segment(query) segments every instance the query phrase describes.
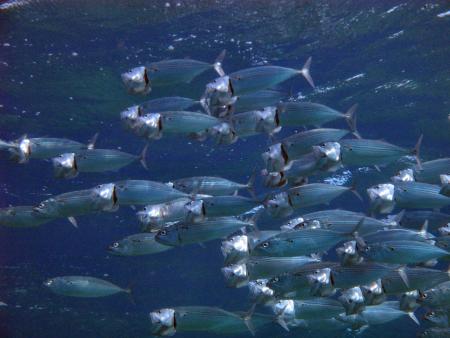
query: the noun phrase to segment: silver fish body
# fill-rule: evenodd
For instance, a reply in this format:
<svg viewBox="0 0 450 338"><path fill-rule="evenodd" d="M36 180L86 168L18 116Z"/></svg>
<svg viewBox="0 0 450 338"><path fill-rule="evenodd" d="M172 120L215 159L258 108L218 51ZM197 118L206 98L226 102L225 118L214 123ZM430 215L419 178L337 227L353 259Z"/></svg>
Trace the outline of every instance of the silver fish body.
<svg viewBox="0 0 450 338"><path fill-rule="evenodd" d="M222 272L226 279L228 287L239 287L248 284L248 282L259 279L270 278L279 275L279 274L292 272L297 270L302 266L306 264L320 261L319 259L306 256L301 256L297 257L250 257L244 262L222 268ZM241 272L240 274L236 272Z"/></svg>
<svg viewBox="0 0 450 338"><path fill-rule="evenodd" d="M388 164L396 161L403 156L410 155L412 152L408 149L402 148L384 141L363 139L346 139L339 141L341 148L341 159L343 164L347 166L350 165L360 166L381 165Z"/></svg>
<svg viewBox="0 0 450 338"><path fill-rule="evenodd" d="M95 172L116 171L126 166L139 159L140 157L135 155L112 149L94 149L90 150L86 150L75 153L70 153L62 154L52 159L55 175L56 177L65 178L71 178L80 172Z"/></svg>
<svg viewBox="0 0 450 338"><path fill-rule="evenodd" d="M232 105L234 112L243 112L261 109L270 106L274 106L287 96L286 93L277 90L269 89L266 89L247 94L241 95L236 97L236 101Z"/></svg>
<svg viewBox="0 0 450 338"><path fill-rule="evenodd" d="M109 253L120 256L137 256L155 254L160 252L167 251L173 247L164 245L163 245L156 241L155 238L156 233L139 233L132 235L128 236L121 240L110 245L108 249Z"/></svg>
<svg viewBox="0 0 450 338"><path fill-rule="evenodd" d="M236 196L232 195L230 196L214 196L203 198L205 214L206 217L215 217L234 216L242 214L260 205L260 202L251 198L240 196Z"/></svg>
<svg viewBox="0 0 450 338"><path fill-rule="evenodd" d="M440 179L440 175L445 174L450 174L450 158L440 158L442 159L431 160L433 161L422 162L420 168L417 166L413 167L415 181L422 182L432 184L439 184L441 183Z"/></svg>
<svg viewBox="0 0 450 338"><path fill-rule="evenodd" d="M430 308L450 308L450 280L445 282L437 285L427 290L423 291L418 299L418 301L421 305L426 306Z"/></svg>
<svg viewBox="0 0 450 338"><path fill-rule="evenodd" d="M399 267L386 264L380 264L368 262L349 266L336 266L331 269L331 278L332 284L335 288L346 289L370 283L376 280L381 279L390 274L394 271L398 271Z"/></svg>
<svg viewBox="0 0 450 338"><path fill-rule="evenodd" d="M186 194L170 187L163 183L145 180L125 180L123 181L119 181L115 183L117 200L120 205L144 205L162 203L181 198L189 197Z"/></svg>
<svg viewBox="0 0 450 338"><path fill-rule="evenodd" d="M430 260L443 257L448 255L448 252L438 247L428 243L415 241L398 240L400 241L390 241L378 243L373 243L366 247L362 254L365 258L372 261L396 264L412 264L429 261Z"/></svg>
<svg viewBox="0 0 450 338"><path fill-rule="evenodd" d="M158 112L165 111L183 111L188 109L199 103L200 101L185 97L173 96L175 97L166 97L158 98L147 101L140 104L140 107L144 113Z"/></svg>
<svg viewBox="0 0 450 338"><path fill-rule="evenodd" d="M287 315L288 321L293 319L294 321L299 320L311 320L321 318L326 319L335 317L344 312L345 310L339 301L327 298L309 298L311 299L299 300L292 300L293 304L293 309L290 311L286 311L288 307L285 300L281 300L276 304L272 306L272 310L277 317Z"/></svg>
<svg viewBox="0 0 450 338"><path fill-rule="evenodd" d="M49 279L43 283L54 293L65 296L85 298L92 298L110 296L119 293L130 293L130 291L122 288L107 281L93 277L81 276L63 276Z"/></svg>
<svg viewBox="0 0 450 338"><path fill-rule="evenodd" d="M253 227L254 223L251 221L242 220L236 217L219 217L217 218L209 218L197 223L187 223L179 222L159 230L155 238L161 244L172 246L178 246L203 242L223 238L241 230L242 228Z"/></svg>
<svg viewBox="0 0 450 338"><path fill-rule="evenodd" d="M207 332L227 334L249 331L248 325L250 320L244 315L223 310L215 307L197 306L184 306L182 307L176 307L157 310L150 313L150 317L152 325L152 334L158 336L169 336L173 335L177 332L202 332L207 331ZM271 321L266 319L265 324ZM264 322L257 321L263 325Z"/></svg>
<svg viewBox="0 0 450 338"><path fill-rule="evenodd" d="M13 206L0 209L0 225L3 226L17 228L36 227L51 221L54 218L48 217L44 214L37 212L33 206Z"/></svg>
<svg viewBox="0 0 450 338"><path fill-rule="evenodd" d="M221 196L225 195L232 194L241 189L246 189L251 188L251 181L247 184L243 184L239 183L223 178L219 177L207 176L196 176L198 177L193 177L178 179L171 181L174 188L185 193L191 194L193 193L197 194L214 195Z"/></svg>
<svg viewBox="0 0 450 338"><path fill-rule="evenodd" d="M318 205L323 204L327 204L347 191L351 191L351 187L340 186L328 184L320 183L313 183L307 184L301 186L288 189L287 192L291 201L292 205L294 209L309 207Z"/></svg>

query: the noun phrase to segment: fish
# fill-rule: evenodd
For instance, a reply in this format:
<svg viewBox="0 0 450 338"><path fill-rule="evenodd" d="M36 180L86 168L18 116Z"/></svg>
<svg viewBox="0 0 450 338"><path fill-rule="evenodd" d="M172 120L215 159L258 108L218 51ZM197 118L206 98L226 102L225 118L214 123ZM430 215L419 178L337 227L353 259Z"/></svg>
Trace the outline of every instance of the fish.
<svg viewBox="0 0 450 338"><path fill-rule="evenodd" d="M235 195L227 195L225 196L213 196L202 198L204 209L203 208L205 217L216 217L233 216L240 215L249 211L261 205L261 202L257 199L251 198Z"/></svg>
<svg viewBox="0 0 450 338"><path fill-rule="evenodd" d="M345 311L341 303L333 299L323 298L310 298L312 299L298 300L284 299L277 302L271 306L272 310L276 317L279 324L284 328L289 331L288 326L297 326L301 324L299 323L306 320L323 319L329 319L337 316Z"/></svg>
<svg viewBox="0 0 450 338"><path fill-rule="evenodd" d="M120 205L144 205L162 203L181 198L186 198L190 196L166 185L166 184L154 181L144 180L122 180L114 183L116 188L115 191L117 200Z"/></svg>
<svg viewBox="0 0 450 338"><path fill-rule="evenodd" d="M335 209L331 210L325 210L304 214L287 222L287 228L295 229L302 228L308 228L313 226L340 232L346 233L350 231L364 218L364 221L358 230L358 234L362 235L376 231L385 229L387 225L383 221L367 216L361 213L339 209Z"/></svg>
<svg viewBox="0 0 450 338"><path fill-rule="evenodd" d="M300 256L296 257L250 257L244 262L223 267L222 272L226 280L227 285L230 287L241 287L247 285L249 281L273 277L280 274L292 272L296 270L302 265L320 261L317 257Z"/></svg>
<svg viewBox="0 0 450 338"><path fill-rule="evenodd" d="M418 308L421 306L417 303L417 299L419 295L419 291L417 290L412 290L414 291L409 291L404 293L400 296L399 305L400 310L407 312L413 312Z"/></svg>
<svg viewBox="0 0 450 338"><path fill-rule="evenodd" d="M371 204L371 210L382 213L389 213L396 207L404 209L425 209L423 208L438 209L450 205L450 197L447 197L439 193L441 187L425 183L415 182L395 182L397 183L379 184L368 188L367 191Z"/></svg>
<svg viewBox="0 0 450 338"><path fill-rule="evenodd" d="M414 264L444 257L450 254L448 252L438 247L428 243L416 241L400 240L398 241L389 241L367 245L361 254L365 258L371 261L388 263L393 264Z"/></svg>
<svg viewBox="0 0 450 338"><path fill-rule="evenodd" d="M84 150L74 153L65 153L53 158L52 159L55 177L60 178L74 178L81 172L95 172L116 171L136 161L140 161L141 164L147 171L146 156L148 146L147 145L139 156L112 149L100 149Z"/></svg>
<svg viewBox="0 0 450 338"><path fill-rule="evenodd" d="M279 132L281 129L278 122L276 108L272 106L264 108L260 110L256 110L239 113L232 116L231 121L234 130L237 136L241 138L258 134L265 133L263 134L273 135Z"/></svg>
<svg viewBox="0 0 450 338"><path fill-rule="evenodd" d="M176 59L153 62L145 66L140 66L133 68L128 71L121 74L121 78L127 90L131 94L138 94L145 95L150 93L153 87L165 86L180 83L189 83L197 76L212 68L222 77L224 74L221 64L225 56L225 49L219 55L213 64L190 59Z"/></svg>
<svg viewBox="0 0 450 338"><path fill-rule="evenodd" d="M407 266L402 269L408 283L405 283L405 278L402 278L398 272L394 271L383 277L381 281L383 292L387 295L396 295L415 290L426 290L439 284L450 280L450 276L448 272L435 269L420 267L409 267Z"/></svg>
<svg viewBox="0 0 450 338"><path fill-rule="evenodd" d="M275 298L283 298L287 297L299 299L308 298L313 296L311 290L310 275L324 269L328 269L331 267L338 266L340 263L323 261L321 262L306 264L298 268L295 272L289 273L284 273L270 279L267 284L267 287L273 291Z"/></svg>
<svg viewBox="0 0 450 338"><path fill-rule="evenodd" d="M222 122L206 130L206 137L211 137L217 145L229 145L235 143L239 138L239 136L234 129L231 123L227 122Z"/></svg>
<svg viewBox="0 0 450 338"><path fill-rule="evenodd" d="M408 228L420 229L427 220L430 231L434 231L450 222L450 215L445 213L435 211L427 210L408 210L404 211L402 217L397 221L398 225L403 227Z"/></svg>
<svg viewBox="0 0 450 338"><path fill-rule="evenodd" d="M287 94L285 92L273 89L264 89L259 91L237 96L235 101L232 105L232 110L236 113L249 111L261 109L265 107L274 106L279 103L282 99L286 98Z"/></svg>
<svg viewBox="0 0 450 338"><path fill-rule="evenodd" d="M450 158L443 158L421 163L421 167L417 166L417 165L413 167L413 173L415 181L432 184L440 184L440 175L445 174L450 174Z"/></svg>
<svg viewBox="0 0 450 338"><path fill-rule="evenodd" d="M153 99L142 103L138 106L142 111L142 115L153 112L172 111L183 111L193 107L198 104L200 104L200 100L195 100L191 98L176 96L170 97L164 97Z"/></svg>
<svg viewBox="0 0 450 338"><path fill-rule="evenodd" d="M271 88L291 78L300 74L304 76L308 83L314 88L314 83L310 74L310 67L312 58L309 57L301 70L277 66L263 66L248 68L228 74L231 85L231 91L233 95L241 95L259 91L260 90Z"/></svg>
<svg viewBox="0 0 450 338"><path fill-rule="evenodd" d="M254 256L263 256L284 257L308 255L314 253L326 251L340 242L346 239L352 238L356 235L360 222L350 233L341 233L330 230L318 228L319 229L307 229L286 231L274 236L259 244L252 250L251 254Z"/></svg>
<svg viewBox="0 0 450 338"><path fill-rule="evenodd" d="M74 217L77 216L104 211L113 212L117 211L119 207L116 191L116 186L111 183L106 184L102 184L90 189L80 190L61 194L42 201L38 206L34 207L34 211L51 218L68 218L71 223L77 228L77 223Z"/></svg>
<svg viewBox="0 0 450 338"><path fill-rule="evenodd" d="M0 225L6 227L21 228L36 227L49 222L55 218L48 216L44 215L36 211L34 206L9 206L11 207L1 208L0 211Z"/></svg>
<svg viewBox="0 0 450 338"><path fill-rule="evenodd" d="M162 244L172 246L179 246L204 242L223 238L241 230L243 228L255 228L255 219L251 218L247 219L242 219L232 216L228 217L208 218L201 222L191 224L189 223L179 222L159 230L155 237L156 241Z"/></svg>
<svg viewBox="0 0 450 338"><path fill-rule="evenodd" d="M276 143L271 145L266 152L261 155L265 162L266 168L274 168L270 171L282 171L283 167L288 167L290 161L297 159L301 156L312 152L314 146L322 144L326 142L335 142L350 134L348 130L325 128L318 129L314 129L300 132L285 138ZM274 165L271 166L270 162L279 162L284 163L280 166L278 168Z"/></svg>
<svg viewBox="0 0 450 338"><path fill-rule="evenodd" d="M279 233L279 231L267 230L259 231L247 232L246 234L238 235L233 236L223 241L221 245L221 251L224 257L224 264L227 265L235 264L247 259L250 255L251 250L259 243Z"/></svg>
<svg viewBox="0 0 450 338"><path fill-rule="evenodd" d="M85 144L72 140L61 138L29 138L25 135L15 141L9 143L9 147L7 149L11 155L11 159L21 164L26 163L31 159L49 159L64 153L69 153L89 149L93 149L98 135L97 133L92 139L89 144Z"/></svg>
<svg viewBox="0 0 450 338"><path fill-rule="evenodd" d="M378 243L390 241L398 241L402 240L411 241L416 241L429 242L427 241L434 238L434 236L427 232L427 223L425 223L424 229L419 231L407 229L398 228L382 230L378 230L374 232L370 233L364 235L364 242L369 243Z"/></svg>
<svg viewBox="0 0 450 338"><path fill-rule="evenodd" d="M311 126L319 126L338 119L345 119L347 122L352 132L357 134L356 127L356 112L358 105L356 104L349 108L347 112L343 113L336 110L325 105L311 102L282 102L277 105L277 107L280 125L284 127Z"/></svg>
<svg viewBox="0 0 450 338"><path fill-rule="evenodd" d="M420 293L420 294L417 300L420 305L426 306L430 308L450 308L450 281L446 281Z"/></svg>
<svg viewBox="0 0 450 338"><path fill-rule="evenodd" d="M154 254L166 251L173 247L164 245L163 245L156 241L155 238L156 233L139 233L132 235L128 236L119 241L115 242L108 247L108 252L114 255L121 256L137 256Z"/></svg>
<svg viewBox="0 0 450 338"><path fill-rule="evenodd" d="M137 118L136 123L132 131L139 136L151 140L157 140L162 138L163 134L173 135L180 134L190 134L204 131L220 123L220 120L215 117L198 112L182 111L164 111L166 112L149 113Z"/></svg>
<svg viewBox="0 0 450 338"><path fill-rule="evenodd" d="M408 316L418 325L420 325L419 321L415 316L413 312L408 313L403 311L399 309L399 301L387 301L379 305L366 306L366 308L360 313L352 315L340 315L339 318L341 321L352 323L356 327L362 328L374 325L379 325L387 323L391 321L396 320L403 317Z"/></svg>
<svg viewBox="0 0 450 338"><path fill-rule="evenodd" d="M322 183L313 183L291 188L281 193L273 195L264 201L265 208L272 216L276 217L277 215L283 208L290 211L296 209L309 207L323 204L327 204L347 191L355 192L353 187L340 186ZM289 216L289 212L288 212L283 216Z"/></svg>
<svg viewBox="0 0 450 338"><path fill-rule="evenodd" d="M184 197L159 204L148 205L136 213L136 215L139 221L143 226L146 231L154 231L163 228L167 223L184 221L185 222L191 222L195 223L204 220L204 212L202 211L203 205L203 201ZM201 197L197 195L196 197Z"/></svg>
<svg viewBox="0 0 450 338"><path fill-rule="evenodd" d="M384 141L367 139L343 139L338 141L341 147L341 161L344 166L368 166L375 165L373 166L386 165L396 161L404 156L410 155L414 155L420 167L420 148L423 136L422 134L418 140L415 147L412 150L399 147L390 143Z"/></svg>
<svg viewBox="0 0 450 338"><path fill-rule="evenodd" d="M450 175L446 174L447 175L440 175L440 176L442 187L439 193L445 196L450 197Z"/></svg>
<svg viewBox="0 0 450 338"><path fill-rule="evenodd" d="M104 280L92 277L84 276L62 276L48 279L44 282L44 286L50 289L55 294L66 296L84 298L91 298L104 297L120 293L125 293L130 294L132 290L123 288Z"/></svg>
<svg viewBox="0 0 450 338"><path fill-rule="evenodd" d="M247 189L252 192L255 178L253 174L247 183L244 184L232 181L221 177L209 176L200 176L176 179L168 183L174 188L188 194L199 194L219 196L233 194L242 189Z"/></svg>
<svg viewBox="0 0 450 338"><path fill-rule="evenodd" d="M255 327L253 326L252 315L246 314L239 314L227 311L216 307L198 306L185 306L181 307L165 308L150 312L150 318L152 326L152 334L158 336L171 336L178 332L202 332L207 331L207 332L227 334L231 333L249 331L254 335ZM265 322L270 323L270 320Z"/></svg>
<svg viewBox="0 0 450 338"><path fill-rule="evenodd" d="M362 312L365 308L365 300L361 288L358 286L351 288L343 291L341 295L338 300L342 305L345 309L345 313L348 315L353 315Z"/></svg>

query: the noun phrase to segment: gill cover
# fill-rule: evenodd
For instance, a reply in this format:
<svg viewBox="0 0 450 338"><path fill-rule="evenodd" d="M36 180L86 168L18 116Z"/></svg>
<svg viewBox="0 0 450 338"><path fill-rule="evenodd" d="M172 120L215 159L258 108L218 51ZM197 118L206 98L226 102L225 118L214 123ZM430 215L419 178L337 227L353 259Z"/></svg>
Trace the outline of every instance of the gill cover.
<svg viewBox="0 0 450 338"><path fill-rule="evenodd" d="M147 70L145 66L139 66L141 67L136 67L132 69L127 72L121 74L121 78L129 93L134 94L142 94L144 95L150 93L151 89L151 85Z"/></svg>
<svg viewBox="0 0 450 338"><path fill-rule="evenodd" d="M221 251L223 255L225 260L225 264L230 264L237 263L244 259L248 257L249 253L248 238L246 235L238 235L232 237L229 239L223 241L221 245Z"/></svg>
<svg viewBox="0 0 450 338"><path fill-rule="evenodd" d="M150 317L152 325L152 334L160 336L173 336L176 332L176 327L175 310L170 308L164 308L150 313Z"/></svg>
<svg viewBox="0 0 450 338"><path fill-rule="evenodd" d="M96 205L96 209L104 211L109 211L113 212L118 210L119 205L116 193L116 189L115 184L111 183L103 184L98 186L93 189L94 197L94 204Z"/></svg>
<svg viewBox="0 0 450 338"><path fill-rule="evenodd" d="M414 174L413 170L409 168L408 169L400 170L395 176L391 177L391 180L394 182L411 182L415 181Z"/></svg>
<svg viewBox="0 0 450 338"><path fill-rule="evenodd" d="M274 195L270 198L265 201L264 205L269 214L273 217L286 217L290 215L294 212L289 196L286 192L282 192Z"/></svg>
<svg viewBox="0 0 450 338"><path fill-rule="evenodd" d="M267 286L268 280L269 279L256 279L258 280L250 281L248 284L249 292L251 300L257 303L266 304L272 301L273 300L274 292L272 289Z"/></svg>
<svg viewBox="0 0 450 338"><path fill-rule="evenodd" d="M245 263L238 263L240 264L236 264L224 267L221 270L226 280L227 285L230 287L234 287L239 288L244 286L247 285L248 281L248 274L247 270L246 265Z"/></svg>
<svg viewBox="0 0 450 338"><path fill-rule="evenodd" d="M282 144L280 142L269 147L266 152L262 153L262 157L265 163L266 167L268 171L273 171L278 172L286 170L289 162L288 156Z"/></svg>
<svg viewBox="0 0 450 338"><path fill-rule="evenodd" d="M354 287L349 289L342 292L342 295L338 299L345 309L347 315L357 314L363 311L365 307L365 302L363 294L360 287Z"/></svg>
<svg viewBox="0 0 450 338"><path fill-rule="evenodd" d="M66 153L52 159L54 170L54 176L57 178L75 178L78 174L77 167L75 157L75 153Z"/></svg>
<svg viewBox="0 0 450 338"><path fill-rule="evenodd" d="M372 209L374 209L381 213L391 213L395 206L395 202L394 198L395 188L393 184L387 183L389 184L381 184L368 188L367 192L372 204Z"/></svg>

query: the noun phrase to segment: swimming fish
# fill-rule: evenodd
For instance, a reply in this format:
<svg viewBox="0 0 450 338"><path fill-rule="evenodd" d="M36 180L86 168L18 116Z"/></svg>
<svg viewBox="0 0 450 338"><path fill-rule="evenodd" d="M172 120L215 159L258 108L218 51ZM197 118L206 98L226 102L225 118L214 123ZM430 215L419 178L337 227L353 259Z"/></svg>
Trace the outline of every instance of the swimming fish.
<svg viewBox="0 0 450 338"><path fill-rule="evenodd" d="M248 68L228 74L230 81L230 90L233 95L240 95L259 91L260 90L271 88L291 78L300 74L303 75L310 85L314 88L314 84L310 74L311 56L305 63L301 70L276 66L263 66Z"/></svg>
<svg viewBox="0 0 450 338"><path fill-rule="evenodd" d="M162 203L181 198L188 197L188 195L168 186L166 184L158 182L146 180L124 180L113 183L115 184L115 190L117 201L120 205L144 205Z"/></svg>
<svg viewBox="0 0 450 338"><path fill-rule="evenodd" d="M9 143L9 148L3 147L1 148L8 150L13 160L19 163L26 163L30 159L49 159L64 153L68 153L75 152L87 149L93 149L96 141L97 135L96 133L88 145L67 139L57 138L28 138L26 135L17 140Z"/></svg>
<svg viewBox="0 0 450 338"><path fill-rule="evenodd" d="M147 145L139 156L112 149L100 149L84 150L74 153L65 153L53 158L52 161L53 164L55 177L60 178L74 178L81 172L95 172L116 171L138 160L146 170L147 169L146 158L146 154L148 146Z"/></svg>
<svg viewBox="0 0 450 338"><path fill-rule="evenodd" d="M0 208L0 225L2 226L18 228L35 227L50 222L55 218L48 216L44 215L36 211L33 206L10 206L12 207Z"/></svg>
<svg viewBox="0 0 450 338"><path fill-rule="evenodd" d="M171 336L178 332L187 332L191 331L196 332L207 332L227 334L239 332L249 331L254 335L255 329L251 314L238 314L220 309L215 307L197 306L185 306L181 307L166 308L154 311L150 313L150 317L152 325L152 334L158 336ZM265 322L270 323L270 320Z"/></svg>
<svg viewBox="0 0 450 338"><path fill-rule="evenodd" d="M413 168L413 176L416 181L421 182L432 184L440 184L440 175L445 174L450 174L450 158L442 158L434 160L421 163L421 167L415 166Z"/></svg>
<svg viewBox="0 0 450 338"><path fill-rule="evenodd" d="M217 58L215 62L211 64L200 61L189 59L176 59L153 62L145 66L139 66L121 74L122 81L130 94L146 94L150 93L153 87L164 86L183 82L188 83L192 81L196 77L209 69L213 68L220 76L224 75L221 64L225 56L225 50L223 50Z"/></svg>
<svg viewBox="0 0 450 338"><path fill-rule="evenodd" d="M241 287L247 285L249 281L265 278L269 278L283 273L287 273L295 271L302 265L320 261L317 257L298 256L296 257L250 257L245 261L241 263L226 266L222 268L222 272L226 280L227 285L230 287Z"/></svg>
<svg viewBox="0 0 450 338"><path fill-rule="evenodd" d="M283 257L307 255L314 253L326 251L340 242L346 239L354 237L360 224L360 222L350 233L341 233L330 230L318 228L319 229L307 229L286 231L274 236L259 244L252 250L251 254L255 256L264 256Z"/></svg>
<svg viewBox="0 0 450 338"><path fill-rule="evenodd" d="M63 276L49 279L44 282L44 286L48 287L53 292L56 294L65 296L85 298L93 298L109 296L119 293L131 293L130 289L124 289L107 281L93 277L81 276Z"/></svg>
<svg viewBox="0 0 450 338"><path fill-rule="evenodd" d="M270 171L283 171L283 168L288 166L291 161L300 157L313 151L313 146L319 145L326 142L335 142L341 139L345 136L349 134L348 130L325 128L319 128L297 133L281 140L277 143L270 146L267 151L262 154L262 157L265 162L266 167ZM275 163L279 162L283 163L280 165L272 165L271 162Z"/></svg>
<svg viewBox="0 0 450 338"><path fill-rule="evenodd" d="M450 197L440 194L440 187L438 186L425 183L415 182L395 182L397 183L379 184L371 187L367 190L371 203L371 207L372 211L383 213L390 213L396 206L400 208L423 209L423 208L438 209L450 205Z"/></svg>
<svg viewBox="0 0 450 338"><path fill-rule="evenodd" d="M241 138L258 134L265 133L263 134L273 135L281 130L281 127L279 125L276 111L275 107L270 106L259 110L248 111L233 115L231 119L232 126L237 136Z"/></svg>
<svg viewBox="0 0 450 338"><path fill-rule="evenodd" d="M432 308L448 308L450 305L450 281L446 281L420 293L420 297L418 298L418 302L422 305Z"/></svg>
<svg viewBox="0 0 450 338"><path fill-rule="evenodd" d="M249 211L261 205L260 201L256 199L235 195L228 195L226 196L213 196L202 198L204 215L206 217L216 217L233 216L240 215Z"/></svg>
<svg viewBox="0 0 450 338"><path fill-rule="evenodd" d="M399 147L390 143L381 140L361 139L344 139L338 141L341 148L341 161L343 165L348 166L352 165L357 166L385 165L396 161L404 156L411 155L415 156L420 168L420 148L423 136L421 134L415 146L412 150Z"/></svg>
<svg viewBox="0 0 450 338"><path fill-rule="evenodd" d="M319 126L337 119L345 119L353 133L357 133L356 128L356 110L359 105L356 104L349 108L347 112L343 113L324 105L316 103L306 102L282 102L277 105L277 109L280 126L294 127L303 126Z"/></svg>
<svg viewBox="0 0 450 338"><path fill-rule="evenodd" d="M176 179L168 183L174 188L188 194L199 194L219 196L233 194L241 189L247 189L252 191L255 178L253 174L247 183L245 184L238 183L221 177L207 176L200 176Z"/></svg>
<svg viewBox="0 0 450 338"><path fill-rule="evenodd" d="M389 241L371 244L365 247L361 254L367 259L372 261L396 264L414 264L431 260L449 255L448 252L438 247L428 243L416 241L399 240L397 241Z"/></svg>
<svg viewBox="0 0 450 338"><path fill-rule="evenodd" d="M354 188L350 187L340 186L322 183L313 183L291 188L283 192L271 196L264 201L264 205L267 211L274 217L283 217L288 216L292 213L294 209L304 208L323 204L327 204L344 193L348 191L354 192Z"/></svg>
<svg viewBox="0 0 450 338"><path fill-rule="evenodd" d="M155 238L161 244L173 246L179 246L204 242L225 237L238 231L243 228L255 228L255 220L251 218L247 220L236 217L219 217L217 218L209 218L197 223L187 223L179 222L159 230Z"/></svg>
<svg viewBox="0 0 450 338"><path fill-rule="evenodd" d="M235 101L232 105L232 109L234 113L244 112L249 111L261 109L265 107L274 106L287 96L287 93L282 91L271 89L264 89L259 91L237 96Z"/></svg>
<svg viewBox="0 0 450 338"><path fill-rule="evenodd" d="M108 247L108 252L115 255L122 256L133 256L148 255L166 251L173 247L164 245L163 245L155 240L156 233L140 233L128 236L119 241L115 242Z"/></svg>
<svg viewBox="0 0 450 338"><path fill-rule="evenodd" d="M151 231L158 230L164 227L165 224L172 222L177 222L181 221L188 222L198 222L204 220L203 204L202 200L187 198L183 197L166 202L158 204L147 205L141 210L136 213L138 219L146 231ZM198 195L195 197L199 198L202 197Z"/></svg>
<svg viewBox="0 0 450 338"><path fill-rule="evenodd" d="M43 201L33 209L37 212L47 217L58 218L62 217L63 218L67 217L74 226L78 226L74 217L91 213L106 211L113 212L118 210L119 206L116 191L116 186L111 183L99 185L93 188L65 193L52 197Z"/></svg>

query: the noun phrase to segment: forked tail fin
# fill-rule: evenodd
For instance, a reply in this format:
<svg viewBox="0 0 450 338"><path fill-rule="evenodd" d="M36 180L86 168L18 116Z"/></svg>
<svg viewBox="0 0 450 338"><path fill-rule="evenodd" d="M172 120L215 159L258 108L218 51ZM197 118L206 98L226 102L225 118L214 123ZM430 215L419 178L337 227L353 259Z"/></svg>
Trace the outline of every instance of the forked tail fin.
<svg viewBox="0 0 450 338"><path fill-rule="evenodd" d="M213 65L214 69L219 75L220 76L225 76L225 73L222 67L222 63L226 53L226 52L225 48L218 56L215 61Z"/></svg>
<svg viewBox="0 0 450 338"><path fill-rule="evenodd" d="M422 170L422 166L420 158L420 150L423 138L423 134L421 134L414 148L412 149L411 154L415 157L419 170Z"/></svg>
<svg viewBox="0 0 450 338"><path fill-rule="evenodd" d="M149 145L149 143L147 142L140 155L139 159L141 164L144 168L144 169L148 170L147 162L146 161L147 153Z"/></svg>
<svg viewBox="0 0 450 338"><path fill-rule="evenodd" d="M357 129L356 122L357 122L356 111L358 107L358 104L354 104L354 105L350 107L346 113L344 114L349 127L353 134L356 138L360 139L362 138L359 133Z"/></svg>
<svg viewBox="0 0 450 338"><path fill-rule="evenodd" d="M312 57L309 57L305 63L303 67L300 71L300 72L311 86L313 88L315 88L315 85L313 80L310 74L310 67L312 59Z"/></svg>

